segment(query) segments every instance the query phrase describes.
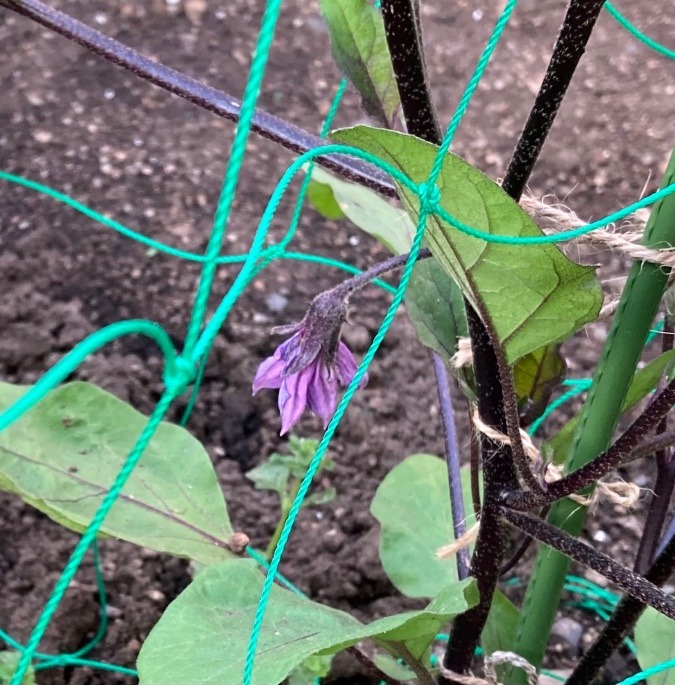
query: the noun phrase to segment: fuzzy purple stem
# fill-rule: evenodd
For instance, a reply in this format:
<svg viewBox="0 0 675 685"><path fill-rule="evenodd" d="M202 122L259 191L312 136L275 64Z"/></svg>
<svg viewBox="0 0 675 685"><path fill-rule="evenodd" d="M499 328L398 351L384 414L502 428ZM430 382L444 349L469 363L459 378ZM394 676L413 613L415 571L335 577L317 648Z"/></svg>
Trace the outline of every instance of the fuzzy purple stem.
<svg viewBox="0 0 675 685"><path fill-rule="evenodd" d="M465 519L466 520L460 469L460 463L455 420L447 370L443 361L437 353L433 352L432 357L436 376L440 410L444 432L445 451L448 474L453 528L455 539L459 539L466 531ZM469 551L465 546L457 552L456 560L459 580L468 577L470 569Z"/></svg>
<svg viewBox="0 0 675 685"><path fill-rule="evenodd" d="M588 545L556 528L547 522L503 507L501 511L502 516L512 525L541 542L555 549L575 561L593 569L614 583L627 593L641 602L653 607L670 618L675 619L675 599L662 591L656 585L618 563L608 556L597 551Z"/></svg>
<svg viewBox="0 0 675 685"><path fill-rule="evenodd" d="M48 6L38 0L0 0L0 5L32 20L81 45L101 57L123 68L165 90L230 121L238 121L242 102L238 99L151 59L114 39L104 35L70 16ZM301 154L311 149L327 145L328 142L292 124L261 110L256 110L252 123L252 131L294 152ZM315 159L316 163L342 176L390 197L397 197L396 191L386 175L374 166L342 155L327 155Z"/></svg>

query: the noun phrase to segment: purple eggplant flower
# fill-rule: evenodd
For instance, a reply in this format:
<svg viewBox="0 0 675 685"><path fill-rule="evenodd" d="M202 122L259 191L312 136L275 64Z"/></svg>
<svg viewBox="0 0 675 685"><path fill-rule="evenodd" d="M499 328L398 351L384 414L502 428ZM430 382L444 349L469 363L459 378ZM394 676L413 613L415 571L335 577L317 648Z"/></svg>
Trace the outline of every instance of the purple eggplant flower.
<svg viewBox="0 0 675 685"><path fill-rule="evenodd" d="M316 297L302 323L276 329L280 333L294 333L289 339L279 345L271 357L264 360L259 367L253 382L253 394L262 389L279 389L278 403L281 416L281 435L287 433L300 418L306 408L321 418L325 428L336 409L338 386L345 387L352 381L357 369L356 361L348 348L340 339L340 328L345 316L345 307L341 300L336 304L334 298L329 298L330 291ZM361 380L360 387L366 385L367 375Z"/></svg>

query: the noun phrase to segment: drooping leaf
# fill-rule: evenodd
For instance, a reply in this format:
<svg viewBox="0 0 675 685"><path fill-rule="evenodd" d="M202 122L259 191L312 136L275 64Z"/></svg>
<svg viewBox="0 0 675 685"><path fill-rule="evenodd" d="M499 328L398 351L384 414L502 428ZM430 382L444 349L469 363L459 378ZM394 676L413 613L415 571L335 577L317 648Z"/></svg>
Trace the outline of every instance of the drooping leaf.
<svg viewBox="0 0 675 685"><path fill-rule="evenodd" d="M400 102L399 95L388 49L382 17L377 9L366 0L321 0L320 6L329 30L333 57L343 74L348 77L360 94L366 111L386 126L392 123L393 115Z"/></svg>
<svg viewBox="0 0 675 685"><path fill-rule="evenodd" d="M502 593L498 589L494 594L487 620L481 635L481 644L486 656L496 651L512 651L514 645L519 616L519 612L515 605Z"/></svg>
<svg viewBox="0 0 675 685"><path fill-rule="evenodd" d="M9 650L0 652L0 685L7 685L11 680L17 668L21 655L18 651L12 650ZM29 667L21 681L21 685L35 685L35 672L32 665Z"/></svg>
<svg viewBox="0 0 675 685"><path fill-rule="evenodd" d="M240 685L251 628L264 579L252 561L234 559L208 567L195 580L167 609L144 643L138 659L140 685L165 685L170 682L188 682L192 685ZM316 603L278 586L273 586L258 643L252 678L253 685L274 685L281 682L294 668L316 653L327 656L367 638L383 643L400 640L415 654L422 655L441 626L455 615L476 604L477 598L474 582L469 580L450 585L424 610L406 612L364 625L348 614Z"/></svg>
<svg viewBox="0 0 675 685"><path fill-rule="evenodd" d="M332 220L339 220L347 217L340 207L330 186L319 182L313 178L310 182L307 191L307 199L312 206L322 215L326 218Z"/></svg>
<svg viewBox="0 0 675 685"><path fill-rule="evenodd" d="M622 407L622 412L628 411L655 389L661 377L675 361L675 349L661 355L636 372ZM577 416L569 421L552 437L541 446L541 453L544 458L557 464L564 462L567 456L578 421Z"/></svg>
<svg viewBox="0 0 675 685"><path fill-rule="evenodd" d="M377 240L395 254L403 254L408 252L414 235L414 227L406 212L395 206L373 191L353 183L346 182L315 166L312 176L313 182L320 184L332 193L335 202L345 216L359 228Z"/></svg>
<svg viewBox="0 0 675 685"><path fill-rule="evenodd" d="M483 318L489 322L510 363L545 345L566 339L580 327L596 318L602 303L602 294L592 268L576 265L552 244L523 246L489 243L466 235L433 215L428 221L426 237L433 254ZM453 154L447 154L437 183L441 196L440 204L449 214L465 224L493 234L515 236L539 236L543 233L530 217L496 184L477 169ZM437 146L405 134L362 126L333 132L333 140L366 150L398 168L419 184L427 180L437 152ZM412 219L417 220L420 202L416 194L401 186L399 193Z"/></svg>
<svg viewBox="0 0 675 685"><path fill-rule="evenodd" d="M380 556L385 571L398 590L410 597L433 597L456 578L456 558L439 559L436 555L437 549L454 541L448 484L447 468L444 461L432 455L418 454L409 457L392 469L380 484L371 505L371 512L381 525ZM468 469L462 469L462 476L465 506L467 515L466 526L470 527L475 521L470 496L470 478Z"/></svg>
<svg viewBox="0 0 675 685"><path fill-rule="evenodd" d="M80 533L91 520L146 423L148 418L111 394L91 384L76 381L59 387L0 434L0 489L14 493L57 522ZM202 445L182 427L162 422L102 526L101 533L160 551L209 564L230 556L227 546L232 530L223 496L208 455ZM0 411L26 392L27 387L0 383Z"/></svg>
<svg viewBox="0 0 675 685"><path fill-rule="evenodd" d="M634 638L637 650L637 658L641 668L645 670L659 663L675 658L675 621L660 613L651 607L647 607L645 611L635 626ZM675 685L675 669L668 669L647 678L648 685Z"/></svg>
<svg viewBox="0 0 675 685"><path fill-rule="evenodd" d="M566 364L560 353L558 345L547 345L530 353L518 360L514 367L514 386L518 400L522 423L527 425L540 416L548 404L551 395L566 372Z"/></svg>
<svg viewBox="0 0 675 685"><path fill-rule="evenodd" d="M468 335L467 324L462 294L458 287L438 263L434 257L417 262L414 267L405 299L408 315L415 326L420 341L435 351L448 363L457 350L457 339Z"/></svg>

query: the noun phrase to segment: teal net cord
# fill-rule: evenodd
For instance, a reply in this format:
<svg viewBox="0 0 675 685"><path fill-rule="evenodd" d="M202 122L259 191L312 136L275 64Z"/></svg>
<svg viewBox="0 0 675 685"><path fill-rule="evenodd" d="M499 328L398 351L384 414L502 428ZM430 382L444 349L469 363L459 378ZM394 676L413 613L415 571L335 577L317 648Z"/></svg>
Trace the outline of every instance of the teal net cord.
<svg viewBox="0 0 675 685"><path fill-rule="evenodd" d="M272 583L278 576L278 566L287 540L305 495L338 424L386 333L402 300L423 238L427 218L431 213L439 216L460 231L490 242L524 245L568 240L617 220L673 192L674 184L601 220L575 230L550 236L524 238L492 235L461 223L439 206L440 195L435 185L443 160L471 98L515 6L515 0L508 2L467 86L449 126L427 182L417 185L401 172L373 156L353 148L331 145L309 151L290 166L275 189L253 238L250 250L245 255L221 256L220 252L245 153L245 147L282 1L270 0L266 6L238 123L206 253L195 255L157 242L92 212L82 205L52 190L51 196L154 250L202 263L202 270L182 353L175 350L166 331L156 323L144 320L122 321L100 330L85 339L51 369L19 400L0 415L0 431L8 426L75 370L88 355L115 340L126 335L145 335L157 343L165 360L164 378L166 389L96 513L75 547L24 648L10 685L19 685L33 658L39 659L37 649L44 632L87 551L95 542L99 529L174 399L200 380L197 369L201 368L221 327L250 280L276 258L303 259L339 267L349 271L351 267L323 257L286 252L297 228L302 202L298 200L292 222L284 238L278 245L265 246L266 236L280 202L294 177L305 164L332 152L347 153L376 165L418 196L422 205L414 242L390 307L354 379L347 389L319 445L292 508L266 577L248 648L244 679L247 685L252 677L256 645ZM241 264L241 269L211 318L207 322L207 304L216 267L224 263ZM42 192L45 187L28 180L4 174L2 178ZM98 667L133 674L132 670L104 664ZM94 663L75 655L63 655L82 664ZM41 654L54 662L60 657Z"/></svg>
<svg viewBox="0 0 675 685"><path fill-rule="evenodd" d="M675 59L675 51L670 49L654 40L638 29L625 17L617 10L613 4L606 0L604 7L613 18L636 39L663 56L671 59Z"/></svg>

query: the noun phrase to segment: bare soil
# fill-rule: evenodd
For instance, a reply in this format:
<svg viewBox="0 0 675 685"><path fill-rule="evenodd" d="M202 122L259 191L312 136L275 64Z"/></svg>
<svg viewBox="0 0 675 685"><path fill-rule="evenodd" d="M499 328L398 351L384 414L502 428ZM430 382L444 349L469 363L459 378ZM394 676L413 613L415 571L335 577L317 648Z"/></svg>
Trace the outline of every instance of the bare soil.
<svg viewBox="0 0 675 685"><path fill-rule="evenodd" d="M234 126L146 83L4 9L0 13L0 168L48 184L150 236L190 250L205 249ZM150 318L162 324L179 344L185 330L198 272L196 266L158 255L33 192L0 181L0 378L11 382L32 383L83 337L102 326L124 318ZM336 502L302 512L281 570L313 598L370 619L416 604L397 595L378 561L378 528L368 509L378 483L393 466L414 452L441 453L442 442L431 362L402 312L373 363L369 386L355 397L330 452L338 467L321 478L338 489ZM586 218L598 218L655 188L672 144L675 103L671 65L628 36L607 16L603 16L533 177L532 190L537 196L554 193ZM254 545L265 546L277 517L276 497L254 490L242 474L283 444L273 392L251 397L250 386L257 364L279 343L269 328L300 319L310 298L342 277L318 265L275 264L249 287L218 338L190 428L211 453L235 528L246 532ZM163 0L53 0L53 5L156 58L240 96L264 3L251 1L184 0L171 12ZM494 177L502 175L542 77L565 8L562 0L523 0L457 136L456 151ZM0 628L25 641L77 538L10 495L0 495ZM109 607L109 632L90 657L133 667L140 646L166 606L190 580L187 563L113 540L101 544ZM318 130L339 78L316 4L288 0L280 21L260 106L310 130ZM447 121L500 10L500 1L423 2L430 74L440 114ZM161 362L150 342L125 338L91 357L74 376L98 383L147 414L161 393ZM228 252L245 252L267 198L292 157L273 144L252 137L226 244ZM41 651L57 653L75 650L91 639L99 622L92 565L86 562L47 632ZM347 224L326 221L308 208L295 243L298 250L332 256L365 268L386 253ZM587 531L598 547L629 563L639 535L641 510L629 515L604 507ZM345 336L355 353L362 355L379 325L388 298L373 288L358 297ZM655 3L621 1L617 6L652 36L672 44L675 24L664 0ZM582 376L592 370L606 329L596 325L565 346L571 376ZM43 671L38 678L43 685L98 685L130 682L128 677L84 668ZM364 120L356 96L350 91L337 119L340 126ZM625 274L628 262L610 255L595 255L609 278ZM213 301L233 282L232 266L219 270ZM344 660L339 675L350 684L370 682ZM320 423L309 417L297 428L300 435L320 435ZM290 202L284 204L272 232L280 235L289 219ZM462 448L467 451L466 424L461 422Z"/></svg>

